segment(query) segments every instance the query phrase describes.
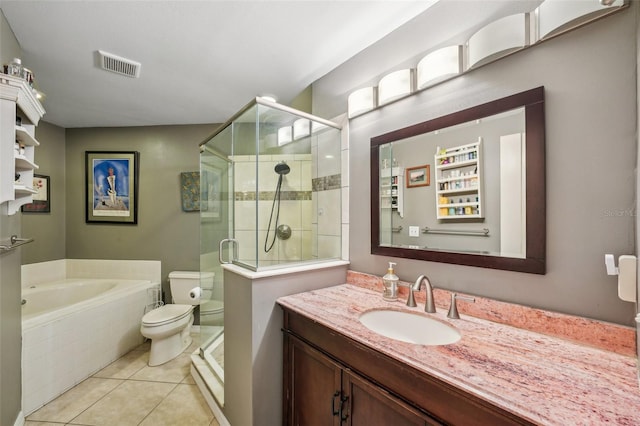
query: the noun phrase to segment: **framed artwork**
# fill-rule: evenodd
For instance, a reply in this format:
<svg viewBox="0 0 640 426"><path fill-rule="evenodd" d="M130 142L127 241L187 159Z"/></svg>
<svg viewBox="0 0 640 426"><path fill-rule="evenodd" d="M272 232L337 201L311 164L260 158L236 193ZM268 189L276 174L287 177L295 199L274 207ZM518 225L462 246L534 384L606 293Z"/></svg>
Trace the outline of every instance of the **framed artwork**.
<svg viewBox="0 0 640 426"><path fill-rule="evenodd" d="M37 191L33 196L33 200L32 203L26 204L21 207L21 212L34 213L50 213L50 176L34 174L33 181L33 189Z"/></svg>
<svg viewBox="0 0 640 426"><path fill-rule="evenodd" d="M181 192L182 210L187 212L200 210L200 172L180 172Z"/></svg>
<svg viewBox="0 0 640 426"><path fill-rule="evenodd" d="M132 151L128 152L120 151L107 152L93 151L85 151L85 183L86 205L86 223L104 223L137 224L139 165L139 152Z"/></svg>
<svg viewBox="0 0 640 426"><path fill-rule="evenodd" d="M430 186L430 165L423 165L421 166L412 167L406 169L406 187L408 188L424 186Z"/></svg>
<svg viewBox="0 0 640 426"><path fill-rule="evenodd" d="M217 220L221 219L222 207L222 194L221 190L222 178L222 171L215 168L209 168L202 171L200 187L201 185L201 199L200 208L202 217L205 217Z"/></svg>

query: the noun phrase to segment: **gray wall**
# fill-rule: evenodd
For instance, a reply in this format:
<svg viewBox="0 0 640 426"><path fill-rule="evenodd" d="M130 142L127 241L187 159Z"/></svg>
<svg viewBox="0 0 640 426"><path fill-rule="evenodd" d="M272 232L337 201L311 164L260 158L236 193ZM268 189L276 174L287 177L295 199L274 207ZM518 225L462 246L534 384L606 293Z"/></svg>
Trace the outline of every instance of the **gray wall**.
<svg viewBox="0 0 640 426"><path fill-rule="evenodd" d="M636 121L636 127L637 129L640 122L640 104L637 99L640 99L640 75L637 71L640 67L640 9L637 8L636 21L637 25L636 26L636 106L637 112ZM640 176L638 173L638 164L640 164L640 137L639 137L636 152L636 202L634 206L636 214L635 219L636 253L637 251L637 247L640 247L640 237L637 231L640 227L640 219L637 213L640 209L640 197L637 195L640 194ZM638 357L640 360L640 324L637 324L637 333L636 344L638 351ZM640 280L638 280L637 295L640 300ZM640 303L636 303L636 309L640 315Z"/></svg>
<svg viewBox="0 0 640 426"><path fill-rule="evenodd" d="M546 97L547 189L547 274L543 276L397 258L397 272L402 280L412 281L422 273L429 275L435 286L551 310L631 325L635 306L617 299L616 278L606 275L603 259L604 253L635 254L635 190L637 101L636 90L636 37L638 6L634 1L629 9L486 66L350 121L350 206L369 206L369 139L373 136L478 104L539 86L545 86ZM383 275L388 258L370 255L370 210L351 207L350 212L350 257L352 270ZM314 114L324 109L315 103L322 89L341 84L343 73L339 68L314 84ZM357 69L347 62L344 66L351 70ZM325 114L336 114L324 107Z"/></svg>
<svg viewBox="0 0 640 426"><path fill-rule="evenodd" d="M218 126L214 125L196 125L192 126L161 126L122 128L66 129L66 258L153 260L162 260L163 289L168 297L169 293L167 281L168 274L174 270L199 270L199 212L183 212L181 206L180 183L180 172L199 171L199 152L198 145ZM85 151L101 151L140 151L139 208L137 225L85 223Z"/></svg>
<svg viewBox="0 0 640 426"><path fill-rule="evenodd" d="M65 176L66 172L65 161L65 130L57 126L41 121L36 130L36 139L41 143L35 150L35 162L40 167L35 173L50 176L50 213L22 213L22 234L34 238L34 242L23 247L22 263L27 264L60 259L64 259L66 248L65 237L66 224L65 220L66 206Z"/></svg>
<svg viewBox="0 0 640 426"><path fill-rule="evenodd" d="M21 410L21 398L22 394L21 379L21 296L20 275L21 255L22 249L18 249L11 252L0 254L0 425L13 425ZM20 47L2 12L0 10L0 64L8 63L13 57L18 57L22 54ZM4 241L14 234L20 234L20 214L7 216L7 203L3 203L0 207L0 240Z"/></svg>

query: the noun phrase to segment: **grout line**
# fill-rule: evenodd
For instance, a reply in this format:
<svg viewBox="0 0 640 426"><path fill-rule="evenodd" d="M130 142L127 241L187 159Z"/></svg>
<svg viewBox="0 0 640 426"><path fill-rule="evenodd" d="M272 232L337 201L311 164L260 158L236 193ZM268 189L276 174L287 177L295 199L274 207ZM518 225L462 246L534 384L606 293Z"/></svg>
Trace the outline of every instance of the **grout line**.
<svg viewBox="0 0 640 426"><path fill-rule="evenodd" d="M95 405L104 398L122 385L125 381L125 379L118 379L106 378L106 380L118 380L122 382L116 386L97 400L83 409L80 413L71 419L69 423L73 422L76 418L80 416L89 409ZM82 425L82 422L77 424ZM95 378L98 379L104 379L102 378Z"/></svg>
<svg viewBox="0 0 640 426"><path fill-rule="evenodd" d="M193 384L183 382L189 377L190 373L188 372L177 382L142 379L135 379L131 377L136 374L149 365L145 364L126 378L106 377L95 377L99 372L108 367L108 365L104 367L89 377L99 380L112 380L121 381L118 385L103 395L98 399L84 408L80 413L67 422L60 422L53 420L28 420L32 422L43 423L52 423L60 425L81 426L86 426L82 423L74 423L74 420L98 403L128 381L136 382L157 383L169 384L173 386L169 393L156 404L144 417L141 422L157 409L160 404L161 404L182 384L189 386L197 386ZM149 351L149 347L143 348L140 345L111 363L110 365L118 361L128 354L134 351L138 351L143 353ZM182 353L187 353L188 357L191 346ZM87 380L87 378L81 382L76 384L74 387ZM57 398L49 402L50 403L56 400ZM158 368L162 368L160 365Z"/></svg>
<svg viewBox="0 0 640 426"><path fill-rule="evenodd" d="M178 385L179 384L175 384L175 385L167 395L160 400L143 418L138 424L139 425L143 423L145 419L153 413L169 396L170 395L175 391Z"/></svg>

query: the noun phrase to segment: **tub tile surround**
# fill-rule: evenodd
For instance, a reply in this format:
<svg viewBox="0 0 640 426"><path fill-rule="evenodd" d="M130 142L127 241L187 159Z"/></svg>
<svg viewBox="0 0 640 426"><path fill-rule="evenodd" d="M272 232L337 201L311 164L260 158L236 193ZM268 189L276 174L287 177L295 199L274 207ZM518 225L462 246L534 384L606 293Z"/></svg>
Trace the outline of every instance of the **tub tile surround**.
<svg viewBox="0 0 640 426"><path fill-rule="evenodd" d="M43 282L49 282L72 278L111 278L145 280L156 282L161 282L161 262L145 260L112 260L90 259L62 259L58 260L22 265L21 270L21 281L22 287L26 287Z"/></svg>
<svg viewBox="0 0 640 426"><path fill-rule="evenodd" d="M146 342L136 348L27 417L25 426L66 425L124 426L129 425L170 426L187 424L197 426L220 426L197 387L190 374L190 355L198 346L198 335L194 335L194 343L175 359L165 364L155 367L147 367L150 343Z"/></svg>
<svg viewBox="0 0 640 426"><path fill-rule="evenodd" d="M535 322L542 323L548 317L551 323L566 321L560 328L556 324L544 334L474 317L470 311L473 304L458 304L461 320L448 320L446 316L449 300L445 294L436 289L437 314L426 314L452 324L461 331L463 338L455 344L443 346L421 346L389 339L370 331L358 321L359 315L367 310L386 308L423 312L424 298L418 297L418 308L407 308L403 294L397 302L384 302L381 297L382 286L379 278L349 271L347 284L281 298L278 303L351 338L441 380L478 396L491 403L537 424L548 425L588 424L640 425L640 390L638 386L636 359L632 356L577 343L549 334L582 326L583 332L569 332L569 338L578 339L585 334L592 322L574 321L554 314L530 313ZM497 305L476 298L476 304L485 308L475 308L491 317L496 317L505 323L512 314L516 317L526 312ZM618 349L618 343L607 343L603 345ZM632 336L623 329L622 336ZM617 325L608 330L618 330Z"/></svg>

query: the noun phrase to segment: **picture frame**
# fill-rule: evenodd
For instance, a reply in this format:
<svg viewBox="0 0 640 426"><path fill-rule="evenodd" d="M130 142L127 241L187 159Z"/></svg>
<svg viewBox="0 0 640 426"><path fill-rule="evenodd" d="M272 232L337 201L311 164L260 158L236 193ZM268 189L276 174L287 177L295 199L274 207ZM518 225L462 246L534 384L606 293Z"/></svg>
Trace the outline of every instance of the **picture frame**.
<svg viewBox="0 0 640 426"><path fill-rule="evenodd" d="M222 216L222 170L212 167L210 167L203 170L201 176L201 199L200 208L202 217L214 220L221 220Z"/></svg>
<svg viewBox="0 0 640 426"><path fill-rule="evenodd" d="M138 208L139 151L85 151L85 171L86 223L94 223L137 224Z"/></svg>
<svg viewBox="0 0 640 426"><path fill-rule="evenodd" d="M405 172L406 172L406 187L409 188L425 186L430 186L430 164L407 168Z"/></svg>
<svg viewBox="0 0 640 426"><path fill-rule="evenodd" d="M50 176L38 174L34 174L33 179L33 188L36 192L33 196L32 203L25 204L21 208L22 213L50 213Z"/></svg>
<svg viewBox="0 0 640 426"><path fill-rule="evenodd" d="M200 172L197 171L193 172L181 172L180 175L181 199L182 205L182 210L186 212L200 211L200 197L201 193L200 186Z"/></svg>

